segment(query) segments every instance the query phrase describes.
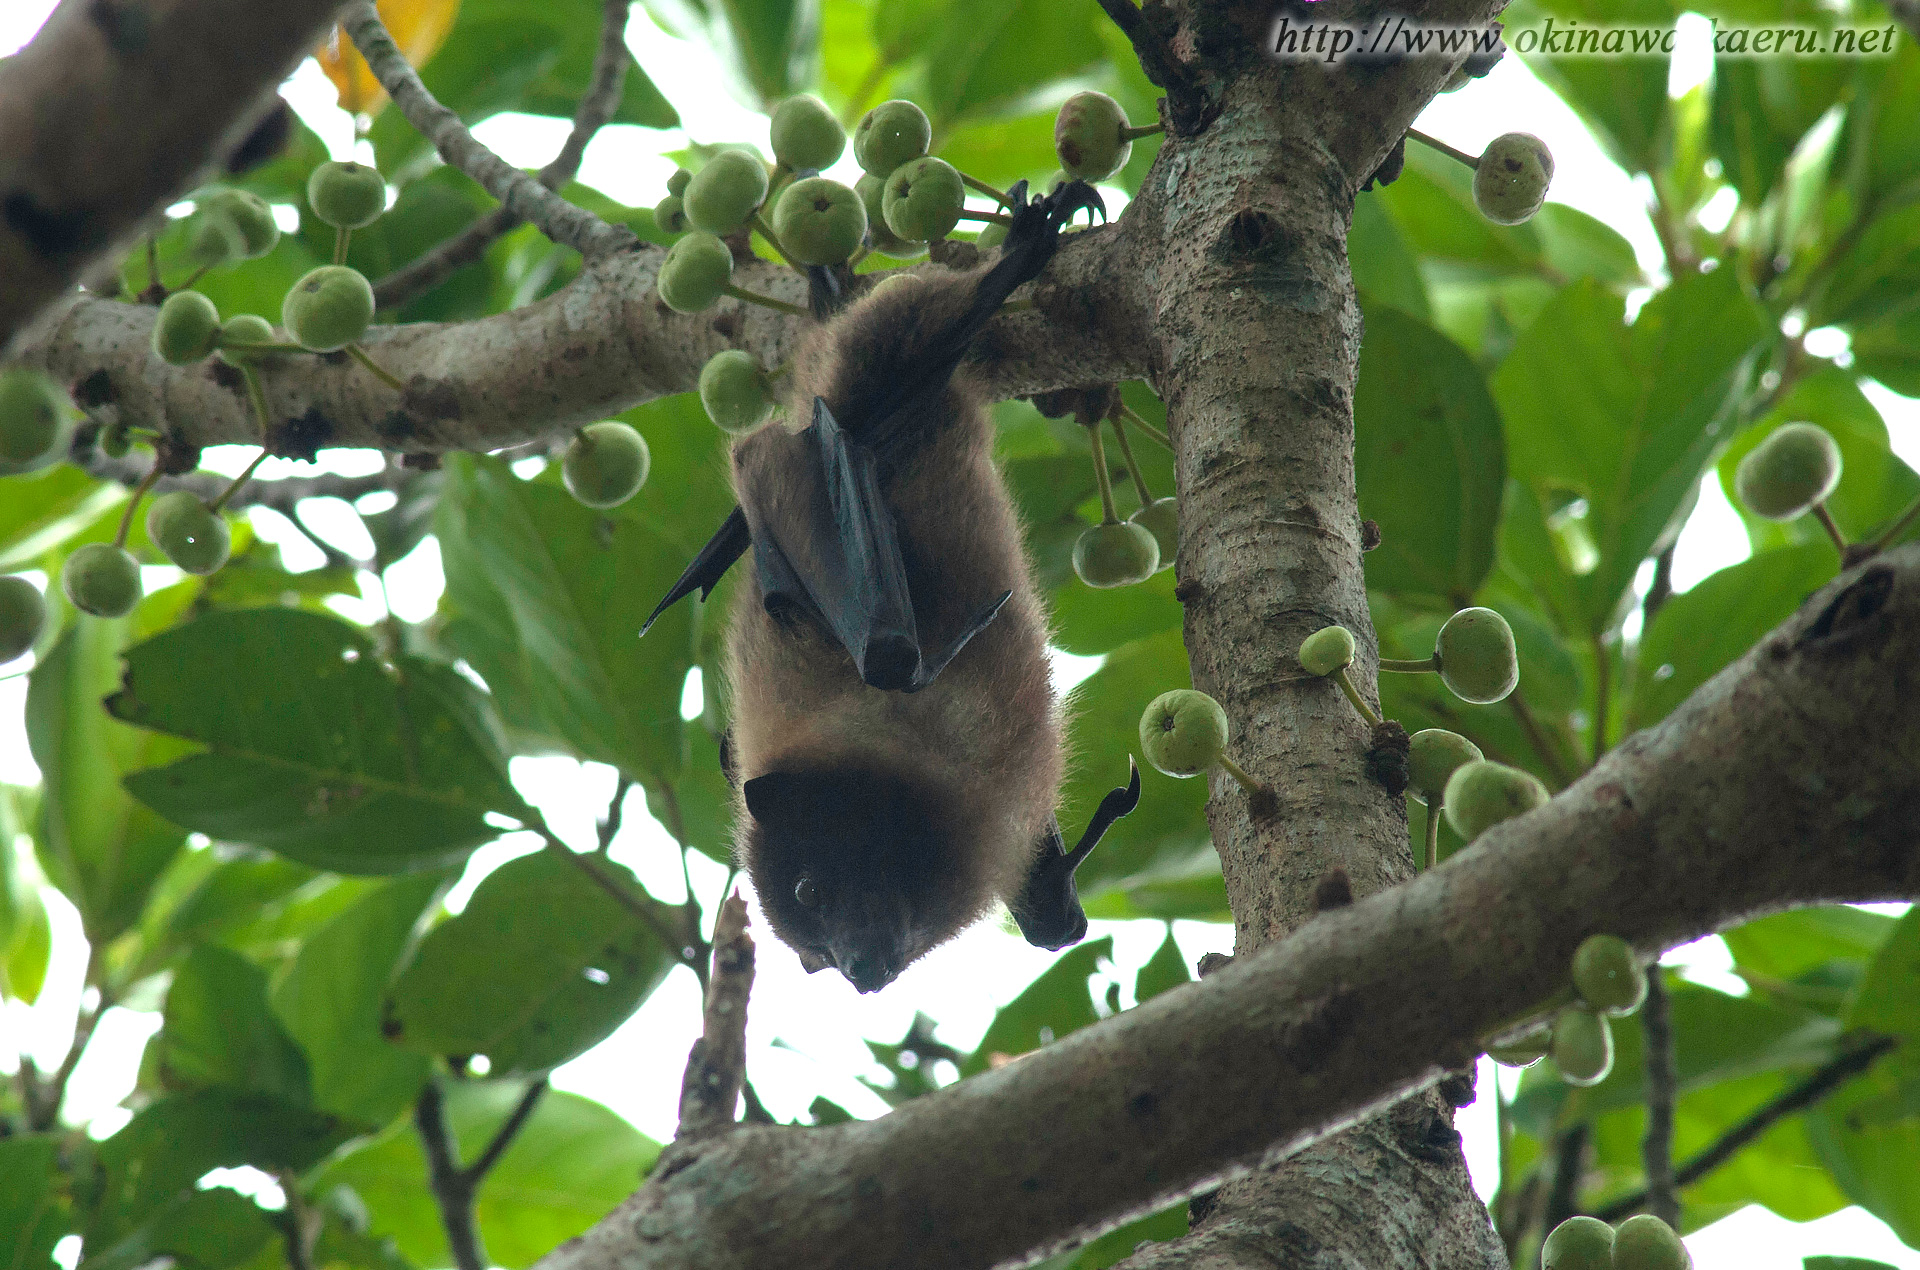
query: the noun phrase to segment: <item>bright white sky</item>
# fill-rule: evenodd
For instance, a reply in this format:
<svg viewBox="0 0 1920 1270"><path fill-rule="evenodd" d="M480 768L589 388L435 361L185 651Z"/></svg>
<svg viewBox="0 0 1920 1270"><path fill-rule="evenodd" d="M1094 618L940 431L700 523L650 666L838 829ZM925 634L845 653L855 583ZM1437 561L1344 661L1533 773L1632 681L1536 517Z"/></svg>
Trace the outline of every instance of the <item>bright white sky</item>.
<svg viewBox="0 0 1920 1270"><path fill-rule="evenodd" d="M822 1094L865 1116L885 1106L851 1076L877 1073L861 1038L898 1041L919 1009L938 1019L940 1037L964 1049L975 1044L996 1011L1054 959L989 922L929 956L878 996L860 997L836 974L805 975L788 949L762 934L749 1031L749 1076L775 1115L791 1120ZM1553 198L1603 219L1628 237L1649 271L1658 271L1660 255L1638 185L1604 156L1571 111L1510 56L1484 81L1434 101L1420 120L1422 129L1472 153L1522 118L1557 156ZM607 127L587 149L580 179L633 206L656 202L674 164L658 155L693 139L766 141L766 118L729 99L709 51L665 36L636 6L628 39L637 59L691 126L687 132ZM672 1136L680 1072L699 1027L698 989L689 971L678 970L610 1040L555 1073L554 1084L602 1101L658 1140ZM1920 1270L1920 1252L1903 1245L1884 1224L1856 1207L1803 1226L1751 1207L1687 1239L1701 1269L1798 1270L1804 1255L1851 1254ZM0 1071L14 1070L16 1047L53 1064L70 1038L86 952L73 911L50 890L56 948L47 989L34 1010L12 1005L0 1019ZM115 1105L133 1085L142 1046L159 1024L158 1015L115 1008L105 1017L70 1089L70 1114L104 1137L127 1118ZM514 781L568 841L586 843L615 783L611 768L559 759L515 759ZM1681 590L1748 555L1745 532L1711 478L1676 551L1675 586ZM677 849L635 795L615 851L659 898L673 903L684 895ZM339 159L353 153L353 126L311 60L288 82L286 95ZM537 168L557 149L568 125L558 120L502 115L476 130L508 162ZM394 610L411 621L431 614L444 582L431 540L388 574ZM1481 1059L1481 1099L1459 1117L1470 1168L1484 1195L1498 1178L1489 1060ZM24 679L0 679L0 781L37 782L23 731ZM1129 1006L1134 975L1164 937L1161 922L1094 923L1091 936L1115 939L1115 973ZM1714 937L1668 955L1696 978L1731 991L1744 991L1721 941ZM1894 449L1920 467L1920 402L1871 390L1892 430ZM0 6L0 56L24 44L54 7L54 0L9 0ZM311 524L350 551L365 555L372 547L344 503L309 503ZM319 565L319 552L272 513L255 512L255 524L296 570ZM454 899L460 903L485 872L537 845L518 834L477 852ZM1190 966L1205 951L1231 951L1226 927L1182 921L1174 931ZM1673 87L1682 91L1706 76L1710 62L1697 38L1674 60ZM693 885L711 913L725 871L695 856ZM323 453L320 469L363 473L380 465L370 452ZM236 474L252 453L235 446L207 453L207 467ZM270 1179L229 1175L218 1180L278 1200ZM1061 658L1062 687L1092 671L1096 659ZM314 468L270 458L263 478ZM149 589L178 578L172 569L148 569Z"/></svg>

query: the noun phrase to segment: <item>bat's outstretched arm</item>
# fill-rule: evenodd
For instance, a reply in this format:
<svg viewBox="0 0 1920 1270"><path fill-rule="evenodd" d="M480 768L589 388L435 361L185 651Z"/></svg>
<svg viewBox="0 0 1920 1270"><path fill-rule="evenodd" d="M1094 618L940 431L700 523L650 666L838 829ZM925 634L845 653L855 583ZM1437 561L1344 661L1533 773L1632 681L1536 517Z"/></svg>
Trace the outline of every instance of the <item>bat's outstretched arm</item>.
<svg viewBox="0 0 1920 1270"><path fill-rule="evenodd" d="M1053 951L1079 942L1086 934L1088 922L1077 895L1074 873L1114 821L1130 813L1138 804L1141 783L1137 766L1130 757L1130 781L1127 787L1113 789L1103 798L1080 841L1069 853L1056 821L1050 822L1040 853L1019 895L1010 906L1021 932L1030 944Z"/></svg>

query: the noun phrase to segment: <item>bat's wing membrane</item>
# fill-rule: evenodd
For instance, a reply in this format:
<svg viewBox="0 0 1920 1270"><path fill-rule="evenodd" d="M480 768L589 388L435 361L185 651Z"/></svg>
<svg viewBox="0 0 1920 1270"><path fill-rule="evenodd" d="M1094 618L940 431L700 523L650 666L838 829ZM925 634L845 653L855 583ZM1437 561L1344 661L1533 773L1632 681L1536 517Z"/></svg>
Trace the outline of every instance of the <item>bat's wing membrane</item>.
<svg viewBox="0 0 1920 1270"><path fill-rule="evenodd" d="M705 600L731 565L746 551L751 537L748 522L742 510L737 507L684 571L674 586L650 614L640 631L643 636L659 616L670 606L697 590Z"/></svg>

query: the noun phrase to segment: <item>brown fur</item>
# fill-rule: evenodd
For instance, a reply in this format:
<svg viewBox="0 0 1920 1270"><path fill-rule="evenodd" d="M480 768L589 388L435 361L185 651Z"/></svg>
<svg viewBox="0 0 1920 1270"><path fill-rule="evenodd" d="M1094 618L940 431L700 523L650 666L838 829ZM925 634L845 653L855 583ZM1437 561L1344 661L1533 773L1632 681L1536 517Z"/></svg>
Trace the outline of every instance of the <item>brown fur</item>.
<svg viewBox="0 0 1920 1270"><path fill-rule="evenodd" d="M991 457L992 428L963 367L930 405L895 423L892 436L859 438L881 451L884 495L898 522L921 643L928 653L946 646L982 606L1009 589L1013 597L932 683L917 693L880 691L863 683L851 658L832 636L807 619L770 616L753 569L734 609L726 659L734 700L732 749L740 787L767 772L869 772L878 806L883 795L926 810L895 845L901 867L931 882L932 911L917 912L909 962L1017 893L1042 844L1064 772L1062 722L1049 677L1046 615L1030 575L1014 507ZM912 278L859 301L809 336L796 360L786 426L771 423L735 444L734 481L741 502L775 524L800 491L796 472L808 459L796 429L809 421L816 395L841 420L857 416L855 405L914 375L973 296L979 271ZM763 831L742 800L738 810L738 846L775 931L806 955L784 872L763 859ZM804 573L805 534L782 536L795 565Z"/></svg>

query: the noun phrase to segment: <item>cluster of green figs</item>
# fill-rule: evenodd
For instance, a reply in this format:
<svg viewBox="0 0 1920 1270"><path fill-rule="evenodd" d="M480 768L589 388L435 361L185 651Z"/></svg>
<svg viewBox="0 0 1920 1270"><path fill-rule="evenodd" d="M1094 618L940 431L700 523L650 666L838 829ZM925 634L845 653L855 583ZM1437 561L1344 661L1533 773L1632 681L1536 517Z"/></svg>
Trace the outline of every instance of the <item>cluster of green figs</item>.
<svg viewBox="0 0 1920 1270"><path fill-rule="evenodd" d="M1542 1270L1690 1270L1693 1261L1677 1233L1660 1218L1651 1214L1638 1214L1623 1221L1617 1229L1594 1217L1575 1216L1561 1223L1547 1236L1542 1249Z"/></svg>

